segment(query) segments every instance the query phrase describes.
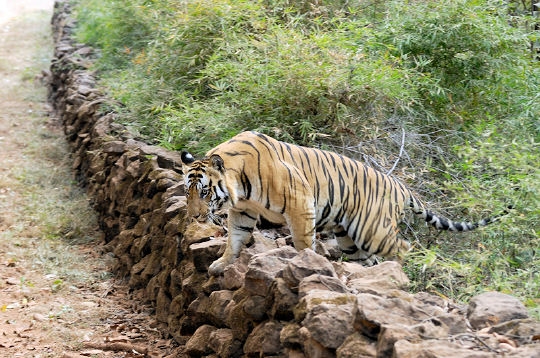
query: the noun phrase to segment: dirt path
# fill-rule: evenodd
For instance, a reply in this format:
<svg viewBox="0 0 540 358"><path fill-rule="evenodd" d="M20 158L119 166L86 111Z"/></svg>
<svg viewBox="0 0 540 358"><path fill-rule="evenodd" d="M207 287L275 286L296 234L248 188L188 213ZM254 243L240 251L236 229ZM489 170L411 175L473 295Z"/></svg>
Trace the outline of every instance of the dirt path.
<svg viewBox="0 0 540 358"><path fill-rule="evenodd" d="M53 118L49 118L45 87L41 73L49 67L52 51L49 22L52 12L53 0L0 0L0 308L0 357L165 357L175 348L173 342L162 338L154 326L155 321L146 307L129 298L127 289L107 271L113 259L100 253L100 236L93 213L82 190L73 183L68 150L61 131Z"/></svg>

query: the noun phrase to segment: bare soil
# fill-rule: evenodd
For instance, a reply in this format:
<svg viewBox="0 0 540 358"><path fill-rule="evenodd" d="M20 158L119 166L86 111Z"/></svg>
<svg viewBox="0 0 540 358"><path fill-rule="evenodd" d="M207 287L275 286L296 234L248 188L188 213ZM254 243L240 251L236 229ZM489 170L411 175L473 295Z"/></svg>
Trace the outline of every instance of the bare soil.
<svg viewBox="0 0 540 358"><path fill-rule="evenodd" d="M0 0L0 357L163 357L171 355L176 343L163 337L149 307L131 297L127 286L108 271L115 259L99 250L102 244L94 215L83 190L74 183L69 152L60 127L55 118L51 118L46 100L46 71L50 64L52 49L50 30L53 0Z"/></svg>

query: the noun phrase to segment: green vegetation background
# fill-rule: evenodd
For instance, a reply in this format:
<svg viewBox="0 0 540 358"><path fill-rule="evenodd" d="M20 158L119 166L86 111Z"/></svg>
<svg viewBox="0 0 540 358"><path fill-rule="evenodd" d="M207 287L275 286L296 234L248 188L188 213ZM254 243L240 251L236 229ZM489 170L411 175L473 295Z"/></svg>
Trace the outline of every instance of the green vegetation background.
<svg viewBox="0 0 540 358"><path fill-rule="evenodd" d="M436 211L454 218L478 219L501 211L511 204L515 210L501 222L469 234L440 234L420 226L403 230L415 246L404 262L414 290L425 290L462 300L487 289L516 294L540 318L540 211L539 206L540 178L540 62L531 60L530 42L535 40L529 11L521 1L501 1L309 0L131 0L76 0L79 40L95 47L100 55L96 65L102 88L120 104L104 106L103 111L115 110L123 123L145 140L172 149L186 149L199 154L245 129L258 130L287 141L330 149L361 160L408 182Z"/></svg>

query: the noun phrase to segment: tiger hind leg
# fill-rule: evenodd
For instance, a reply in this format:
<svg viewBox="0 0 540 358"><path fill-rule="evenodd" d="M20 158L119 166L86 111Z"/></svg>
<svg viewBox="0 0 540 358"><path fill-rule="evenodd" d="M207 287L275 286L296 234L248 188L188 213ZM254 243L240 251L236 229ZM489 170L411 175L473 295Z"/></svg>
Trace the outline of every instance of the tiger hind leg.
<svg viewBox="0 0 540 358"><path fill-rule="evenodd" d="M353 240L349 237L346 231L342 227L341 230L337 229L334 233L338 245L347 259L353 261L359 262L361 265L369 267L379 264L379 260L377 259L376 255L369 253L357 247Z"/></svg>

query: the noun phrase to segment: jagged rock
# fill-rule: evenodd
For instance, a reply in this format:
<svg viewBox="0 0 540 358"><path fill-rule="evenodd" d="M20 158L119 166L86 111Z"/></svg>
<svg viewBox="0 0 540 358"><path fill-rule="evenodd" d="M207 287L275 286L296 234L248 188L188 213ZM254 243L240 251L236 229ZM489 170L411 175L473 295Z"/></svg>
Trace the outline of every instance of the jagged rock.
<svg viewBox="0 0 540 358"><path fill-rule="evenodd" d="M143 287L150 279L158 273L161 266L158 251L144 257L131 268L130 273L131 275L129 283L130 286L137 288Z"/></svg>
<svg viewBox="0 0 540 358"><path fill-rule="evenodd" d="M266 315L267 309L266 305L266 301L264 297L256 295L247 297L241 301L244 311L253 321L261 321Z"/></svg>
<svg viewBox="0 0 540 358"><path fill-rule="evenodd" d="M282 329L280 333L280 341L283 346L287 348L298 348L302 345L303 341L301 336L299 332L301 325L297 323L290 323L285 325Z"/></svg>
<svg viewBox="0 0 540 358"><path fill-rule="evenodd" d="M207 322L210 320L208 319L209 313L208 315L210 305L209 302L209 297L204 295L200 295L194 299L190 301L189 305L186 311L186 315L192 318L193 321ZM197 324L200 325L202 324Z"/></svg>
<svg viewBox="0 0 540 358"><path fill-rule="evenodd" d="M176 169L181 171L181 158L180 153L170 151L160 147L147 145L143 143L140 143L140 147L141 151L144 155L156 155L158 163L161 168L172 169Z"/></svg>
<svg viewBox="0 0 540 358"><path fill-rule="evenodd" d="M101 148L104 153L111 154L120 154L125 152L126 150L126 145L124 142L120 141L111 141L103 143L102 148Z"/></svg>
<svg viewBox="0 0 540 358"><path fill-rule="evenodd" d="M309 330L305 327L301 327L298 331L298 333L302 342L302 349L304 353L307 358L334 358L335 356L334 351L325 347L317 341L312 338Z"/></svg>
<svg viewBox="0 0 540 358"><path fill-rule="evenodd" d="M211 334L217 330L217 328L209 325L201 325L195 332L192 336L187 342L185 348L185 353L191 356L199 357L206 354L211 353L211 348L209 344L209 338Z"/></svg>
<svg viewBox="0 0 540 358"><path fill-rule="evenodd" d="M223 246L223 242L218 240L212 240L206 241L200 243L196 243L189 246L193 259L196 269L200 272L207 272L209 267L215 260L219 258L219 253Z"/></svg>
<svg viewBox="0 0 540 358"><path fill-rule="evenodd" d="M344 293L342 296L336 296L331 300L316 304L315 296L313 297L312 308L307 311L306 315L301 324L308 329L311 338L327 348L334 349L338 348L348 336L354 332L352 314L356 304L356 297Z"/></svg>
<svg viewBox="0 0 540 358"><path fill-rule="evenodd" d="M298 294L299 298L306 296L310 292L314 290L327 290L342 293L346 293L350 292L349 288L340 280L337 277L318 274L314 274L309 276L302 279L299 284L298 290Z"/></svg>
<svg viewBox="0 0 540 358"><path fill-rule="evenodd" d="M221 238L222 234L222 228L216 225L211 224L207 223L201 223L197 221L191 221L187 226L183 233L183 237L181 247L184 252L188 252L188 248L191 244L203 242L211 240L213 238L218 241L223 245L225 245L226 241L225 239Z"/></svg>
<svg viewBox="0 0 540 358"><path fill-rule="evenodd" d="M277 278L273 281L267 301L266 306L270 307L269 312L270 317L279 320L291 320L295 317L293 311L299 300L298 295L294 293L284 280L281 278Z"/></svg>
<svg viewBox="0 0 540 358"><path fill-rule="evenodd" d="M249 316L244 310L243 304L239 304L232 302L227 308L227 318L225 322L227 327L231 328L234 338L244 342L246 338L254 328L256 324Z"/></svg>
<svg viewBox="0 0 540 358"><path fill-rule="evenodd" d="M156 296L152 297L153 296L148 296L151 300L155 300L156 304L156 319L160 322L168 322L168 317L170 313L169 309L171 304L171 300L169 296L166 292L166 289L160 288Z"/></svg>
<svg viewBox="0 0 540 358"><path fill-rule="evenodd" d="M225 329L218 329L210 333L208 341L209 348L218 355L219 358L237 357L241 356L242 350L242 345L240 341L234 339L233 335L232 330L224 328Z"/></svg>
<svg viewBox="0 0 540 358"><path fill-rule="evenodd" d="M377 347L377 356L382 357L391 356L394 349L394 346L397 341L404 339L410 342L421 342L425 337L434 338L447 339L449 328L442 324L437 320L433 320L438 323L433 323L433 321L427 320L417 324L407 326L403 325L390 324L381 326L381 331L377 338L378 338Z"/></svg>
<svg viewBox="0 0 540 358"><path fill-rule="evenodd" d="M266 296L269 288L277 274L279 272L286 266L290 259L297 255L297 253L295 249L289 246L283 247L255 255L250 261L245 276L244 289L255 295L261 295Z"/></svg>
<svg viewBox="0 0 540 358"><path fill-rule="evenodd" d="M245 275L248 270L248 265L252 257L258 253L260 253L271 250L275 248L275 246L270 246L268 250L266 250L262 247L266 247L267 243L263 243L259 240L258 235L254 235L254 243L249 247L242 250L238 258L234 262L233 264L229 265L224 269L223 278L221 284L223 289L235 290L244 287Z"/></svg>
<svg viewBox="0 0 540 358"><path fill-rule="evenodd" d="M359 294L355 296L357 300L356 308L353 313L355 329L369 337L373 338L377 338L381 331L383 325L394 324L409 326L413 326L418 322L432 319L433 317L419 306L414 298L410 297L406 300L402 298L386 298L370 294Z"/></svg>
<svg viewBox="0 0 540 358"><path fill-rule="evenodd" d="M475 296L470 300L467 313L467 317L472 327L478 329L488 326L493 326L510 320L528 318L528 314L527 310L517 298L497 292L488 292Z"/></svg>
<svg viewBox="0 0 540 358"><path fill-rule="evenodd" d="M312 275L321 275L325 276L336 277L336 273L333 266L327 259L320 255L309 249L303 250L287 264L283 271L283 278L291 288L295 288L299 286L300 281L306 277Z"/></svg>
<svg viewBox="0 0 540 358"><path fill-rule="evenodd" d="M258 325L253 329L252 333L248 336L244 345L243 350L247 357L257 357L266 356L274 354L278 354L283 350L280 341L280 332L284 325L276 321L268 321Z"/></svg>
<svg viewBox="0 0 540 358"><path fill-rule="evenodd" d="M335 292L324 290L314 290L302 298L294 310L294 317L297 322L302 322L311 311L320 304L333 305L347 305L351 304L356 305L357 301L357 297L355 295L351 294ZM354 312L350 313L352 318Z"/></svg>
<svg viewBox="0 0 540 358"><path fill-rule="evenodd" d="M496 333L510 337L515 340L520 344L527 344L537 340L540 344L540 322L534 320L530 318L525 319L518 319L505 322L495 326L491 327L488 332L491 333Z"/></svg>
<svg viewBox="0 0 540 358"><path fill-rule="evenodd" d="M208 314L212 323L217 326L222 326L225 321L227 317L227 311L226 313L227 306L232 302L233 292L228 290L221 290L212 292L209 297L208 308Z"/></svg>
<svg viewBox="0 0 540 358"><path fill-rule="evenodd" d="M513 358L537 358L539 357L540 347L540 343L535 343L537 344L532 344L514 349L510 349L505 352L506 353L506 357Z"/></svg>
<svg viewBox="0 0 540 358"><path fill-rule="evenodd" d="M376 341L371 340L357 332L355 332L346 338L342 345L338 348L336 352L337 358L373 358L377 357Z"/></svg>
<svg viewBox="0 0 540 358"><path fill-rule="evenodd" d="M348 285L350 287L356 292L379 294L385 291L397 289L405 289L409 284L409 279L403 270L401 265L394 261L386 261L376 265L350 274Z"/></svg>
<svg viewBox="0 0 540 358"><path fill-rule="evenodd" d="M395 343L392 358L454 358L493 358L497 356L492 352L484 352L462 347L456 344L450 342L434 340L427 340L416 343L412 343L406 340L400 340Z"/></svg>
<svg viewBox="0 0 540 358"><path fill-rule="evenodd" d="M241 288L244 284L245 275L247 271L247 264L243 263L241 259L238 259L235 263L226 267L223 274L223 278L222 285L224 289L233 290Z"/></svg>
<svg viewBox="0 0 540 358"><path fill-rule="evenodd" d="M305 354L299 350L294 349L290 349L286 348L284 351L284 354L279 356L279 357L283 356L289 358L306 358Z"/></svg>

